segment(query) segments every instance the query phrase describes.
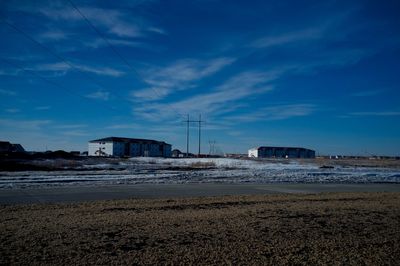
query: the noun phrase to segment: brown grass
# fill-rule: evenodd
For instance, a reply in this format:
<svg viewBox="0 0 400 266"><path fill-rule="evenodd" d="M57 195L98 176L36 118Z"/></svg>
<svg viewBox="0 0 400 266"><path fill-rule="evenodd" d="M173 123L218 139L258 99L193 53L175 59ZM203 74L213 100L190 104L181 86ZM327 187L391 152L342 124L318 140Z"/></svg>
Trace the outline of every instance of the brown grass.
<svg viewBox="0 0 400 266"><path fill-rule="evenodd" d="M321 166L325 165L326 166L330 166L353 167L370 167L375 168L373 167L382 168L400 168L400 160L392 159L370 159L366 158L354 159L333 159L317 158L316 157L315 162ZM307 159L303 161L307 162Z"/></svg>
<svg viewBox="0 0 400 266"><path fill-rule="evenodd" d="M215 162L211 161L205 162L198 161L196 162L190 163L189 166L191 168L200 169L204 169L215 168L216 166Z"/></svg>
<svg viewBox="0 0 400 266"><path fill-rule="evenodd" d="M77 204L6 206L0 207L0 264L69 264L100 264L212 264L216 265L245 264L310 264L357 265L361 264L376 265L388 264L400 265L400 193L328 193L330 194L306 195L233 196L185 199L104 201Z"/></svg>

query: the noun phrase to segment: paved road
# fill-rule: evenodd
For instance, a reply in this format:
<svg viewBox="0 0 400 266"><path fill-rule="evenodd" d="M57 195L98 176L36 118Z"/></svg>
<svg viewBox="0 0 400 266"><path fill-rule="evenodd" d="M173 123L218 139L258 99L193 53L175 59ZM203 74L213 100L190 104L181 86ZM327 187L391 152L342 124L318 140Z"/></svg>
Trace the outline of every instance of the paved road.
<svg viewBox="0 0 400 266"><path fill-rule="evenodd" d="M47 188L23 189L6 189L0 190L0 204L6 204L47 203L77 202L99 200L125 199L132 198L159 198L182 197L214 196L229 195L256 194L289 193L310 193L333 192L400 192L400 184L185 184L173 185L147 184L145 185L120 185L89 187L69 187Z"/></svg>

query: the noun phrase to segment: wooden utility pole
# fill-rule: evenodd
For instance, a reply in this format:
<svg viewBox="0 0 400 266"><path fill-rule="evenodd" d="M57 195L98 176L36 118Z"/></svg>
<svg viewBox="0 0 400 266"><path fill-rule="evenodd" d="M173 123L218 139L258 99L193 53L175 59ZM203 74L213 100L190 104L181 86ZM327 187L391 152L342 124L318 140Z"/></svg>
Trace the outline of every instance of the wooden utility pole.
<svg viewBox="0 0 400 266"><path fill-rule="evenodd" d="M184 121L182 121L186 123L186 157L189 157L189 139L190 123L198 123L199 130L198 143L198 157L200 157L201 149L201 123L206 122L202 120L201 119L201 113L199 116L199 120L190 120L189 115L188 113L187 118L188 119Z"/></svg>

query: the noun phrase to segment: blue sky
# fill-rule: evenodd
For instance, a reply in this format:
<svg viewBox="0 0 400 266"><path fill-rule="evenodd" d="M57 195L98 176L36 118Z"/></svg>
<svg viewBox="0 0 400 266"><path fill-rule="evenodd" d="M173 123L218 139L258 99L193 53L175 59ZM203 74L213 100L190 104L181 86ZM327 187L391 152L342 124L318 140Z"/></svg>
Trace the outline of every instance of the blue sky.
<svg viewBox="0 0 400 266"><path fill-rule="evenodd" d="M202 152L209 152L208 140L215 140L220 151L244 153L251 147L268 145L299 146L315 149L319 154L400 155L400 34L400 1L221 1L215 0L193 1L72 1L101 34L106 38L121 57L118 56L67 0L57 1L1 1L0 8L0 139L22 144L28 150L62 149L87 151L87 141L108 136L117 136L160 139L171 143L173 148L186 149L185 125L183 121L187 113L195 120L200 113L205 121L202 133ZM197 152L197 129L194 124L191 128L191 152Z"/></svg>

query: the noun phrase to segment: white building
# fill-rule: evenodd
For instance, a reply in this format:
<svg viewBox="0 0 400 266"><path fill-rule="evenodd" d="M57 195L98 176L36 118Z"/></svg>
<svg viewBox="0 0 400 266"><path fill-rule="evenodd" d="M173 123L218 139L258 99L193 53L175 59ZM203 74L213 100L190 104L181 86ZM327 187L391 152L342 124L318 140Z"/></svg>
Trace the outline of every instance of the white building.
<svg viewBox="0 0 400 266"><path fill-rule="evenodd" d="M313 150L303 148L291 147L259 147L257 148L253 148L248 150L248 157L253 158L315 158L315 151Z"/></svg>
<svg viewBox="0 0 400 266"><path fill-rule="evenodd" d="M123 138L119 137L108 137L106 138L89 141L88 146L88 156L105 156L126 157L137 157L141 156L146 157L171 157L171 145L166 143L162 141L151 140L145 139Z"/></svg>
<svg viewBox="0 0 400 266"><path fill-rule="evenodd" d="M253 149L249 149L248 152L248 157L253 158L258 158L258 148L251 148Z"/></svg>

